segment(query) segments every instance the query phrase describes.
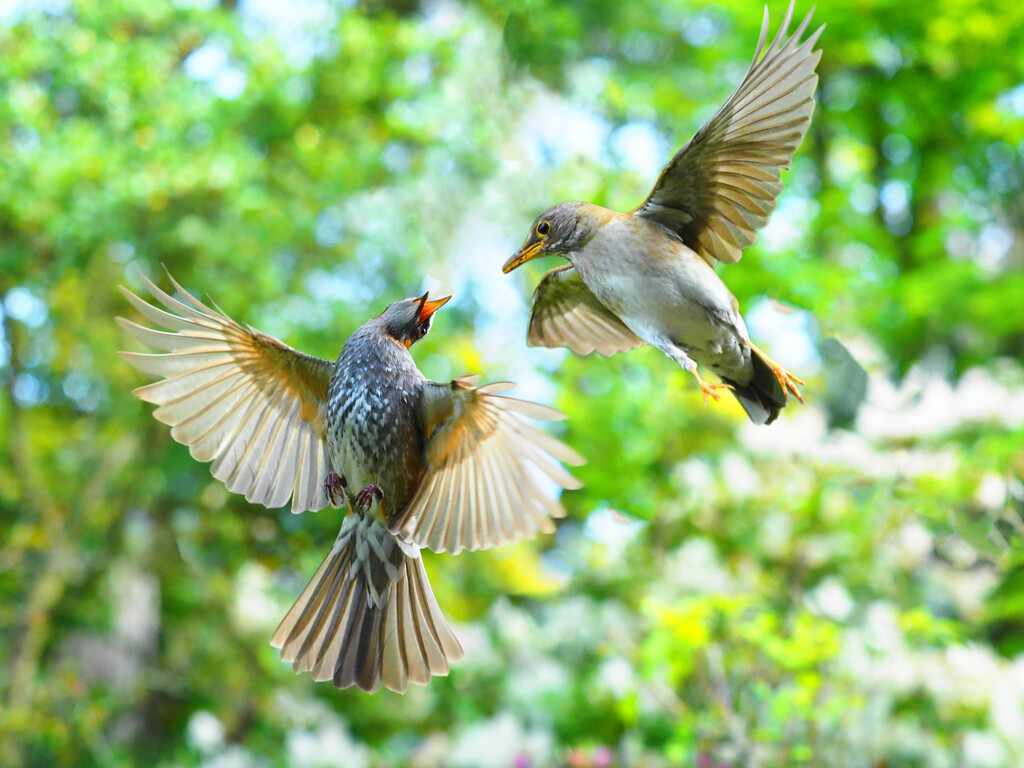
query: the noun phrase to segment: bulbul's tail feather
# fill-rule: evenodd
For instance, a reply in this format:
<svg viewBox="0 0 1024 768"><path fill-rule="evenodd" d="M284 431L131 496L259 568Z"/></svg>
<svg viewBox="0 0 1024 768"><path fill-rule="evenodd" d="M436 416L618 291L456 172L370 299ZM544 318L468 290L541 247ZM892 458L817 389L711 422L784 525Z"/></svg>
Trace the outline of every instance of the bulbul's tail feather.
<svg viewBox="0 0 1024 768"><path fill-rule="evenodd" d="M441 612L431 590L417 547L399 543L383 524L371 517L351 513L345 520L333 548L274 633L270 643L281 650L282 661L292 662L295 672L311 671L314 680L332 680L339 689L353 685L371 693L383 686L404 694L410 682L426 685L433 675L447 675L450 662L462 658L462 648Z"/></svg>
<svg viewBox="0 0 1024 768"><path fill-rule="evenodd" d="M754 374L751 380L744 385L723 376L723 381L733 387L732 392L754 424L763 425L771 424L778 416L782 408L786 406L788 399L787 394L770 366L754 353L751 357Z"/></svg>

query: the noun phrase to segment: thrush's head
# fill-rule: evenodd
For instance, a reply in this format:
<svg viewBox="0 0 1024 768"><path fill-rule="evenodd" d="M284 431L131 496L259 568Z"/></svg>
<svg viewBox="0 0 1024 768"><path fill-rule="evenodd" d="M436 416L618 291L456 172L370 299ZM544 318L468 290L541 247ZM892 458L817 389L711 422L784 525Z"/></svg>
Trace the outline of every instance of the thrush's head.
<svg viewBox="0 0 1024 768"><path fill-rule="evenodd" d="M567 202L555 206L542 213L534 222L522 248L503 265L503 272L508 273L527 261L549 254L561 254L571 258L571 254L580 249L590 238L602 222L601 217L596 215L591 209L602 210L588 203L574 202Z"/></svg>
<svg viewBox="0 0 1024 768"><path fill-rule="evenodd" d="M390 304L378 318L386 334L407 348L425 336L430 329L434 313L452 297L450 296L435 300L429 300L426 292L422 297L407 299Z"/></svg>

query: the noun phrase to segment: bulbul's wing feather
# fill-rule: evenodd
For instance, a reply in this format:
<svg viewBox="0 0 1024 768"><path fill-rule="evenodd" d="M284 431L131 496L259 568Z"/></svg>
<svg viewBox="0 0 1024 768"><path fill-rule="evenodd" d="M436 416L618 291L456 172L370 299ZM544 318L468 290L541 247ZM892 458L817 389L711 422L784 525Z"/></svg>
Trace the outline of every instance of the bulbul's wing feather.
<svg viewBox="0 0 1024 768"><path fill-rule="evenodd" d="M155 331L119 317L118 324L141 342L167 354L119 353L138 370L163 380L133 390L136 397L159 406L153 416L170 427L173 438L189 447L192 457L203 462L213 461L212 473L232 491L244 494L248 501L274 508L282 506L292 497L292 512L321 509L328 501L322 484L331 468L325 436L326 395L334 364L299 352L268 335L243 327L222 313L199 302L170 278L188 304L176 300L143 276L150 293L172 313L165 312L121 287L127 299L148 320L173 332Z"/></svg>
<svg viewBox="0 0 1024 768"><path fill-rule="evenodd" d="M819 28L800 46L799 41L810 21L812 10L791 37L785 37L793 12L792 2L776 37L759 61L768 31L767 6L757 51L745 78L718 113L675 155L662 172L649 197L635 212L678 234L685 243L713 266L716 260L731 264L739 261L742 249L754 242L757 230L766 224L782 188L780 172L790 166L791 158L806 133L814 108L814 91L818 80L815 69L822 52L812 50L824 27Z"/></svg>
<svg viewBox="0 0 1024 768"><path fill-rule="evenodd" d="M403 539L438 552L457 552L494 547L555 529L550 518L565 516L564 507L546 494L536 481L543 474L565 489L578 489L582 484L559 464L581 465L585 460L565 444L525 422L520 416L543 420L563 419L563 414L544 406L495 394L513 386L505 381L474 388L475 377L465 377L446 384L427 382L421 391L420 417L425 439L426 470L416 494L403 511L389 521L389 528Z"/></svg>
<svg viewBox="0 0 1024 768"><path fill-rule="evenodd" d="M644 344L620 319L602 304L586 285L573 265L563 265L548 272L540 282L535 290L527 340L528 346L553 347L565 347L582 356L596 351L607 358L618 352L625 352Z"/></svg>

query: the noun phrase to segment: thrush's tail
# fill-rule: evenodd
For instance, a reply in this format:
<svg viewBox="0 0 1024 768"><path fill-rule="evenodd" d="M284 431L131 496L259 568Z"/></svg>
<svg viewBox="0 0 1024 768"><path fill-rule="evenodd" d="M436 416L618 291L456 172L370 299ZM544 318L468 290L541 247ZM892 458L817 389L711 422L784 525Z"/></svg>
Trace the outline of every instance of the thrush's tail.
<svg viewBox="0 0 1024 768"><path fill-rule="evenodd" d="M777 377L769 365L754 353L751 358L754 373L752 379L744 385L723 376L723 381L733 387L732 391L752 422L759 425L771 424L778 416L782 408L786 406L788 398Z"/></svg>
<svg viewBox="0 0 1024 768"><path fill-rule="evenodd" d="M310 671L315 681L331 679L338 688L356 685L366 692L376 692L382 685L403 694L410 683L426 684L433 675L447 675L450 661L462 659L463 650L436 603L417 548L400 542L374 517L349 514L331 551L276 630L270 643L281 650L281 659L292 664L296 672Z"/></svg>

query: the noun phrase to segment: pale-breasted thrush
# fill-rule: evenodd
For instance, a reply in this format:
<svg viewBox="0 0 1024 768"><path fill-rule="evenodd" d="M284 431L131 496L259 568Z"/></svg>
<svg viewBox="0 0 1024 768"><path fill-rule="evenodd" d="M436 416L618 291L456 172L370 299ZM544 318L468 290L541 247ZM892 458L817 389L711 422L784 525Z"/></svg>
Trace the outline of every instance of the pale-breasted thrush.
<svg viewBox="0 0 1024 768"><path fill-rule="evenodd" d="M795 384L804 384L751 344L736 300L713 269L716 262L735 264L774 210L781 186L780 177L808 128L813 110L819 52L813 49L823 27L799 43L811 19L810 13L792 36L785 35L794 10L792 3L777 35L762 57L768 30L767 7L756 52L746 76L721 109L667 164L645 202L631 213L621 213L584 202L561 203L545 211L535 221L523 247L502 267L506 273L539 256L559 253L571 263L549 271L535 290L527 341L531 346L567 347L581 356L596 351L607 356L649 343L695 375L706 400L721 388L731 389L754 424L771 423L787 403L789 391L803 401ZM706 383L697 372L698 364L707 366L723 380L721 384Z"/></svg>

